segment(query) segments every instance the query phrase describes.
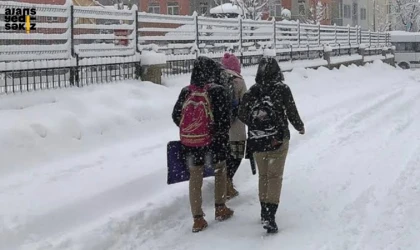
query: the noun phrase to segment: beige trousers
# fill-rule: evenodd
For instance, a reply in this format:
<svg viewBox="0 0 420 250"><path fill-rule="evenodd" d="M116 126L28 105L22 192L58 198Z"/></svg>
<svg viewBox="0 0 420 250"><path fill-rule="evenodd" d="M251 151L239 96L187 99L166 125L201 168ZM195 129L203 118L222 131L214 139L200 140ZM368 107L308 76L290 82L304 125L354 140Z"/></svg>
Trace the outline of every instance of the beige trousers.
<svg viewBox="0 0 420 250"><path fill-rule="evenodd" d="M257 164L259 173L259 196L260 202L279 204L282 185L283 175L285 164L289 146L289 142L287 139L278 150L268 152L254 153L254 158Z"/></svg>
<svg viewBox="0 0 420 250"><path fill-rule="evenodd" d="M202 208L202 186L203 182L204 166L191 166L190 168L189 193L191 210L193 217L201 216L204 214ZM215 165L215 204L225 204L226 200L226 185L227 179L226 160Z"/></svg>

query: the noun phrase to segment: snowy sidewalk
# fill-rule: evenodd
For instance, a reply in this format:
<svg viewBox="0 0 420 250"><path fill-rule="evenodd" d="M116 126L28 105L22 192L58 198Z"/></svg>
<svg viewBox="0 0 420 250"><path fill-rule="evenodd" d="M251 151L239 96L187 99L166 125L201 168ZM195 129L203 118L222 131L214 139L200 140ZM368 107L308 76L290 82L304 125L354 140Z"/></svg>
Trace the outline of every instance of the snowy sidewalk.
<svg viewBox="0 0 420 250"><path fill-rule="evenodd" d="M229 221L217 224L213 219L213 180L207 179L204 185L204 207L210 227L200 234L190 234L192 221L189 209L187 182L171 186L166 185L166 142L177 138L177 129L170 118L171 111L180 89L189 82L187 75L167 80L165 87L144 83L128 83L71 90L33 93L30 98L11 96L0 100L0 118L5 121L0 129L2 166L0 170L0 249L45 250L198 249L285 249L289 250L388 249L418 249L419 222L420 166L420 72L398 70L382 63L361 67L352 66L330 71L326 69L313 70L296 69L284 76L292 90L307 131L307 135L301 136L290 126L292 138L287 162L280 206L277 217L281 232L277 236L266 238L259 223L258 178L252 175L248 161L244 161L234 180L241 195L228 203L235 209L235 216ZM255 68L243 70L248 86L253 83ZM24 109L20 109L25 99Z"/></svg>

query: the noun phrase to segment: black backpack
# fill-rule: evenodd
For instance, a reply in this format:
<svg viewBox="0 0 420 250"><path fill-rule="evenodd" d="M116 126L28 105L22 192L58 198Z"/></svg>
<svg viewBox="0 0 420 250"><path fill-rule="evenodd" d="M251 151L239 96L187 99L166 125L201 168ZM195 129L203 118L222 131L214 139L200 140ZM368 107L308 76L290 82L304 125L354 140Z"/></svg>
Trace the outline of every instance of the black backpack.
<svg viewBox="0 0 420 250"><path fill-rule="evenodd" d="M252 100L249 104L250 109L248 129L247 149L251 152L265 152L279 149L282 144L283 136L283 131L281 126L279 123L282 121L278 114L279 111L276 110L274 106L274 101L271 97L275 96L275 91L270 93L264 93L260 90L254 91Z"/></svg>

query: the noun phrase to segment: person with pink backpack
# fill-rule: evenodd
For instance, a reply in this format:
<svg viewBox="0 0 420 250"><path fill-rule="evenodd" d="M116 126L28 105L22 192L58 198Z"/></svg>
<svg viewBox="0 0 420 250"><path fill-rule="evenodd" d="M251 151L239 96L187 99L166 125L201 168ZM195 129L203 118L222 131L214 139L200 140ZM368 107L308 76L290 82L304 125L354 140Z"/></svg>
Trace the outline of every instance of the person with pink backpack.
<svg viewBox="0 0 420 250"><path fill-rule="evenodd" d="M186 159L190 174L189 187L189 195L191 210L194 221L192 232L199 232L205 229L209 225L204 218L205 215L202 209L202 190L204 167L210 165L214 166L215 184L215 219L219 221L223 221L230 218L235 212L226 206L226 185L227 181L226 166L226 160L228 156L229 150L230 108L230 101L227 89L216 82L220 73L220 69L216 62L209 58L205 57L198 57L194 62L194 67L191 76L190 85L183 88L173 109L172 116L173 121L179 128L181 142Z"/></svg>

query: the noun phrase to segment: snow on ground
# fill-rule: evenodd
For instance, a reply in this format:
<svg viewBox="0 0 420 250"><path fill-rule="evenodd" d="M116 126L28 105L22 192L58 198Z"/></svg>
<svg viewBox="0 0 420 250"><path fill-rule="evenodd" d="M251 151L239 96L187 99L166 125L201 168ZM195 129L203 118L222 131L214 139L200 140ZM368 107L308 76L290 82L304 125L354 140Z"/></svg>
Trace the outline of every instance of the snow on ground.
<svg viewBox="0 0 420 250"><path fill-rule="evenodd" d="M177 129L169 117L180 88L188 84L188 75L165 79L166 87L144 82L131 82L78 89L46 91L22 95L8 96L0 99L0 114L2 123L0 127L2 167L0 173L0 250L45 250L198 249L286 249L290 250L387 249L418 249L420 192L419 182L420 174L420 72L399 70L378 62L362 67L353 66L330 70L323 68L316 70L298 68L284 75L293 92L307 131L305 136L298 135L292 128L292 138L286 166L281 202L277 217L281 231L277 236L265 237L259 221L259 208L257 185L257 176L252 175L248 161L244 161L234 180L241 195L228 203L236 212L231 220L219 224L213 220L213 180L207 178L203 187L204 207L210 227L199 234L190 234L192 223L188 200L188 183L166 186L166 142L178 138ZM249 87L252 83L256 73L254 68L244 69L244 75Z"/></svg>

